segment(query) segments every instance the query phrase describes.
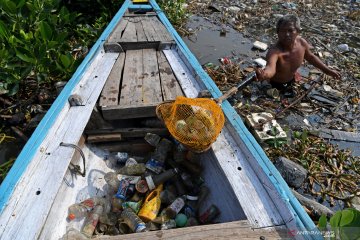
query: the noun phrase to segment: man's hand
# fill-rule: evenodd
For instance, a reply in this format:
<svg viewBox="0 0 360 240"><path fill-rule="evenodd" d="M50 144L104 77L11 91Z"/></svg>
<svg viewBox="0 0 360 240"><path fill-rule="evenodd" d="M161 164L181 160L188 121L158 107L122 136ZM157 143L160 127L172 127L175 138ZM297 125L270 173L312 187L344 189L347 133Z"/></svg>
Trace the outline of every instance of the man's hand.
<svg viewBox="0 0 360 240"><path fill-rule="evenodd" d="M256 79L257 81L261 81L264 80L265 76L264 73L264 69L260 68L256 68L255 70L256 74Z"/></svg>
<svg viewBox="0 0 360 240"><path fill-rule="evenodd" d="M326 73L326 74L336 79L341 79L341 75L340 72L337 71L332 69L330 69L324 73Z"/></svg>

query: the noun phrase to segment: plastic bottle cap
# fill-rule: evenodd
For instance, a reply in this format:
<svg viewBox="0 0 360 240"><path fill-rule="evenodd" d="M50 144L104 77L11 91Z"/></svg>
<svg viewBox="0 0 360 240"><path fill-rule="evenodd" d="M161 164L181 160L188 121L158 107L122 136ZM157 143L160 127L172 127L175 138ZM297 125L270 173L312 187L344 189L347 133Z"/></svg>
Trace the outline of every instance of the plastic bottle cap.
<svg viewBox="0 0 360 240"><path fill-rule="evenodd" d="M68 219L70 220L74 220L76 218L75 214L72 213L68 215Z"/></svg>
<svg viewBox="0 0 360 240"><path fill-rule="evenodd" d="M187 200L194 201L198 200L198 196L194 196L188 195L186 196Z"/></svg>

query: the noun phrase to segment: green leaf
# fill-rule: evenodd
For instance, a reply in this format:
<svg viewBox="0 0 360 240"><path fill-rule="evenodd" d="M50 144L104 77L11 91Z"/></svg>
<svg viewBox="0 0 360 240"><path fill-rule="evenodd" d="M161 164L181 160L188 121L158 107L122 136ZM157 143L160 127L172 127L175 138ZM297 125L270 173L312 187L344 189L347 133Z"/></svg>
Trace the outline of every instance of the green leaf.
<svg viewBox="0 0 360 240"><path fill-rule="evenodd" d="M17 3L17 7L18 9L22 7L26 2L26 0L20 0L18 4Z"/></svg>
<svg viewBox="0 0 360 240"><path fill-rule="evenodd" d="M9 33L7 28L4 22L0 20L0 37L8 38Z"/></svg>
<svg viewBox="0 0 360 240"><path fill-rule="evenodd" d="M327 219L325 214L323 214L319 219L318 226L321 231L325 230L327 223Z"/></svg>
<svg viewBox="0 0 360 240"><path fill-rule="evenodd" d="M354 214L352 210L350 209L346 209L342 211L342 214L339 225L341 227L343 227L347 225L351 224L354 218Z"/></svg>
<svg viewBox="0 0 360 240"><path fill-rule="evenodd" d="M60 59L62 63L62 65L66 68L67 68L71 65L72 61L72 59L67 55L62 55L64 54L60 55Z"/></svg>
<svg viewBox="0 0 360 240"><path fill-rule="evenodd" d="M8 0L6 1L5 2L5 6L4 6L6 11L10 13L15 14L17 11L16 5L13 1L9 0Z"/></svg>
<svg viewBox="0 0 360 240"><path fill-rule="evenodd" d="M14 51L16 51L16 56L22 60L26 62L32 63L34 64L36 63L36 59L32 57L30 53L25 49L21 48L18 48Z"/></svg>
<svg viewBox="0 0 360 240"><path fill-rule="evenodd" d="M339 211L335 213L330 219L330 223L331 227L335 229L336 228L339 226L340 220L342 215L341 211Z"/></svg>
<svg viewBox="0 0 360 240"><path fill-rule="evenodd" d="M43 21L41 23L40 21L39 28L40 32L43 39L46 40L51 40L52 34L52 30L50 26L47 22Z"/></svg>
<svg viewBox="0 0 360 240"><path fill-rule="evenodd" d="M16 94L19 90L19 85L20 84L16 83L12 85L8 93L7 94L8 96L12 96Z"/></svg>

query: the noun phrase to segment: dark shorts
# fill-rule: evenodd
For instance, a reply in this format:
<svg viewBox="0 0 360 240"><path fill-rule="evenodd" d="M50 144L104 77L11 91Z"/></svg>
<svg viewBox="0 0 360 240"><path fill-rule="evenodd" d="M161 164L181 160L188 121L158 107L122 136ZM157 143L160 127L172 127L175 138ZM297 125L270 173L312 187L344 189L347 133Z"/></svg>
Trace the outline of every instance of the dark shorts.
<svg viewBox="0 0 360 240"><path fill-rule="evenodd" d="M282 83L272 82L270 80L270 83L272 87L277 89L281 92L285 92L291 90L292 90L293 85L295 81L295 78L293 78L293 79L286 83Z"/></svg>
<svg viewBox="0 0 360 240"><path fill-rule="evenodd" d="M281 94L284 94L285 97L289 97L291 98L295 96L295 91L294 93L293 87L295 80L295 78L293 78L293 79L286 83L282 83L270 82L270 83L273 89L274 88L278 89Z"/></svg>

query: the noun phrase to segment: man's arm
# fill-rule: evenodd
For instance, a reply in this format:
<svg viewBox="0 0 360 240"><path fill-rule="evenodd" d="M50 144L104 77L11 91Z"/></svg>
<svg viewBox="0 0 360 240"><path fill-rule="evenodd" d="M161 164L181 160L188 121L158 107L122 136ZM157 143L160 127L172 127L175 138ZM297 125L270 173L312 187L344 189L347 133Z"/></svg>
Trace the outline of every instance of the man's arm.
<svg viewBox="0 0 360 240"><path fill-rule="evenodd" d="M311 64L322 71L326 74L332 76L333 78L340 79L341 77L340 73L339 72L332 69L331 69L326 65L315 55L311 52L310 47L310 46L305 39L301 39L302 43L305 48L305 52L304 59L308 61Z"/></svg>
<svg viewBox="0 0 360 240"><path fill-rule="evenodd" d="M258 81L259 80L266 80L270 79L275 75L276 71L276 64L278 59L278 55L274 49L270 49L266 56L267 62L267 64L265 68L263 69L260 68L256 69L256 73Z"/></svg>

